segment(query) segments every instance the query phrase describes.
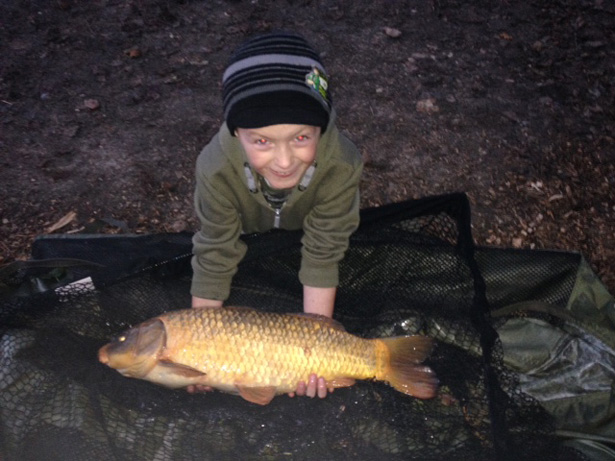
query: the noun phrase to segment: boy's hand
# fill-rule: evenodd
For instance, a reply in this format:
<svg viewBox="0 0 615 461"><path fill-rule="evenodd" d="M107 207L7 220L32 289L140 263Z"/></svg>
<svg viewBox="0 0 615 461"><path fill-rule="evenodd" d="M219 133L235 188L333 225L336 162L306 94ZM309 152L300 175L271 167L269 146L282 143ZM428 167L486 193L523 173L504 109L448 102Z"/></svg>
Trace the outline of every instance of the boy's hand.
<svg viewBox="0 0 615 461"><path fill-rule="evenodd" d="M325 398L327 394L333 392L333 388L327 388L326 382L324 378L319 377L315 374L310 374L307 385L304 381L298 382L297 391L289 393L289 397L300 396L306 396L312 398L314 398L317 394L319 398Z"/></svg>

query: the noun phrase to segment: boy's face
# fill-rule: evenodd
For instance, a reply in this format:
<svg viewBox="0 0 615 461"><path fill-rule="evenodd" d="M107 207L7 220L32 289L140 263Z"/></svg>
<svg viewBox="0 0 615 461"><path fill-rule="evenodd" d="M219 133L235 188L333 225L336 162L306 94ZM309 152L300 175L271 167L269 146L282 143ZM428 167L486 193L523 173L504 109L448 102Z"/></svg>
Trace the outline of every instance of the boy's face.
<svg viewBox="0 0 615 461"><path fill-rule="evenodd" d="M250 164L257 172L267 180L270 186L276 189L285 189L295 187L300 181L303 175L310 165L314 162L320 137L321 128L307 125L281 124L252 129L238 128L235 133L246 153Z"/></svg>

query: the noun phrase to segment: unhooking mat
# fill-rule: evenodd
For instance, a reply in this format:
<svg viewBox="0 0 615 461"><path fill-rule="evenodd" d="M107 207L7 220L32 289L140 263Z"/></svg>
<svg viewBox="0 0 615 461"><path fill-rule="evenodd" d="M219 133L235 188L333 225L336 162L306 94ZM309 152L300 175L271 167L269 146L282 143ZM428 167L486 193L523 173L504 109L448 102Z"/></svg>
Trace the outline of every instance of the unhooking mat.
<svg viewBox="0 0 615 461"><path fill-rule="evenodd" d="M35 241L31 260L0 269L0 458L4 460L311 460L371 460L534 459L551 460L612 459L615 439L613 393L615 336L613 299L578 253L475 248L470 229L470 210L466 195L456 194L406 202L362 211L362 222L341 265L335 316L349 332L366 337L421 333L434 337L438 343L428 362L441 381L437 397L426 401L400 394L383 383L361 381L321 399L277 397L265 408L219 392L193 395L126 378L97 362L96 350L118 332L168 310L190 306L190 234L135 236L46 236ZM250 248L234 280L229 303L278 312L300 312L302 291L296 275L300 262L300 232L277 232L244 236Z"/></svg>

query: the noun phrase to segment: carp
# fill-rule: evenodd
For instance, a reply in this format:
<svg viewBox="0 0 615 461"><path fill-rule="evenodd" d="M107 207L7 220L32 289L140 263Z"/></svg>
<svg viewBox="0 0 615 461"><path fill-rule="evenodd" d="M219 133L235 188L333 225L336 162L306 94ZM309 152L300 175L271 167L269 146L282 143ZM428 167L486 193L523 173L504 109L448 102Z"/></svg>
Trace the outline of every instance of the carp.
<svg viewBox="0 0 615 461"><path fill-rule="evenodd" d="M281 314L261 311L245 307L222 307L218 308L194 308L172 311L146 321L128 330L99 349L99 361L127 377L145 380L171 388L180 388L192 385L202 385L241 395L245 400L262 405L268 404L276 395L295 391L298 383L307 380L311 372L324 377L329 388L352 386L358 378L385 381L398 391L418 398L427 399L435 395L438 382L433 371L422 363L432 351L433 339L421 335L366 339L347 333L341 324L327 317L307 314Z"/></svg>

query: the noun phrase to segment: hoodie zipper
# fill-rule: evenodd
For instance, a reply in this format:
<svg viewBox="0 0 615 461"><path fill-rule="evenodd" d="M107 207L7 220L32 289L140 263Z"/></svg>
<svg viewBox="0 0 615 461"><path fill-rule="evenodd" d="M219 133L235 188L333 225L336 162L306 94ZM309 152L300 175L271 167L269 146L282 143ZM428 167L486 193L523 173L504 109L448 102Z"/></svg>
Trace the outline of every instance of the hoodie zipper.
<svg viewBox="0 0 615 461"><path fill-rule="evenodd" d="M313 164L309 166L297 187L299 191L304 191L310 183L314 174L317 164L315 161ZM252 172L251 166L248 162L244 162L244 172L250 192L257 193L258 189L255 178ZM281 211L286 203L285 201L280 208L276 208L269 204L274 211L274 228L276 229L280 228L281 218Z"/></svg>
<svg viewBox="0 0 615 461"><path fill-rule="evenodd" d="M258 191L255 179L250 166L248 162L244 162L244 171L246 178L249 190L253 193L257 193ZM280 227L281 217L281 209L284 205L280 208L276 208L269 204L269 206L273 209L274 213L274 228L277 229Z"/></svg>
<svg viewBox="0 0 615 461"><path fill-rule="evenodd" d="M274 208L274 214L275 212L274 219L274 228L277 229L280 227L281 212L281 208Z"/></svg>

